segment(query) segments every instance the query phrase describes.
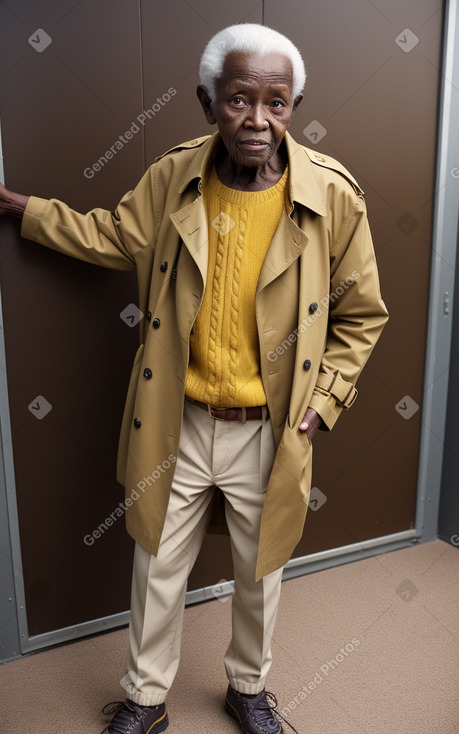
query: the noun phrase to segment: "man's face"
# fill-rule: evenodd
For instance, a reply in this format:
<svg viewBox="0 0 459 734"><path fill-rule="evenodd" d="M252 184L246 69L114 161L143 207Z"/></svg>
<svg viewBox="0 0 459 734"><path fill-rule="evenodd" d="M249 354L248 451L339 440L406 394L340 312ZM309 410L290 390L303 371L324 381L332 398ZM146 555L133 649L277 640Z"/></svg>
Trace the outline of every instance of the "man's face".
<svg viewBox="0 0 459 734"><path fill-rule="evenodd" d="M292 114L301 100L301 94L294 101L292 97L293 77L291 60L282 54L272 54L261 56L255 53L233 52L227 56L223 69L222 77L216 83L216 100L211 102L202 87L197 90L208 121L217 124L226 148L233 162L237 165L253 168L265 165L277 151L283 139L290 122Z"/></svg>

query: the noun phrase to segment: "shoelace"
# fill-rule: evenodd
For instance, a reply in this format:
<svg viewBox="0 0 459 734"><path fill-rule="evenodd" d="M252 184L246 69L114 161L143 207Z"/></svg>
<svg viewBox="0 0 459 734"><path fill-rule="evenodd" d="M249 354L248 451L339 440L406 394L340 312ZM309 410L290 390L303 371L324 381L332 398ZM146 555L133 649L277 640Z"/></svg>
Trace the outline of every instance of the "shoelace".
<svg viewBox="0 0 459 734"><path fill-rule="evenodd" d="M278 719L280 719L296 734L298 734L297 730L287 721L277 709L278 703L274 694L266 691L261 691L252 701L249 709L248 716L252 715L258 725L263 726L268 726L273 717L273 713ZM254 709L258 709L254 717L253 714L255 713Z"/></svg>
<svg viewBox="0 0 459 734"><path fill-rule="evenodd" d="M123 701L125 702L110 702L102 709L102 713L106 716L114 716L119 713L119 715L116 722L111 724L103 730L102 734L127 734L131 731L134 724L144 719L145 713L141 708L137 708L133 702ZM133 713L135 717L135 721L132 721Z"/></svg>

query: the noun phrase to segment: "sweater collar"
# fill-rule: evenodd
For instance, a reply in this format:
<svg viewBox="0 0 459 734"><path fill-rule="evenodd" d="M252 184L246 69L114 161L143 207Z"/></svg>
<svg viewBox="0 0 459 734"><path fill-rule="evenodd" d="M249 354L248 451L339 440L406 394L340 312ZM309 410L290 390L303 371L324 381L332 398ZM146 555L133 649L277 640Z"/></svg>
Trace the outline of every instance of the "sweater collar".
<svg viewBox="0 0 459 734"><path fill-rule="evenodd" d="M288 157L289 173L289 179L288 183L290 204L298 203L310 209L320 215L325 216L327 212L323 190L315 173L315 167L303 147L298 144L287 131L284 139L285 139ZM209 167L214 161L221 142L220 132L216 131L213 135L206 138L201 146L197 149L183 178L179 193L183 193L190 183L195 179L202 180Z"/></svg>

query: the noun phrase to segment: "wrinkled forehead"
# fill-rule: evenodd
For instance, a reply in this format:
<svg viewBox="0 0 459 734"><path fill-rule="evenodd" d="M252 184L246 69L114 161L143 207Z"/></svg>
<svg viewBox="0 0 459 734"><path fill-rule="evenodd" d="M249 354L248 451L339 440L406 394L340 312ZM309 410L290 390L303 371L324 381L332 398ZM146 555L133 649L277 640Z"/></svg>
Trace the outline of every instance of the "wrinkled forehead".
<svg viewBox="0 0 459 734"><path fill-rule="evenodd" d="M219 83L226 86L239 82L249 84L253 83L287 87L291 91L293 87L293 72L292 63L288 56L280 53L269 53L263 54L255 53L231 52L226 56Z"/></svg>

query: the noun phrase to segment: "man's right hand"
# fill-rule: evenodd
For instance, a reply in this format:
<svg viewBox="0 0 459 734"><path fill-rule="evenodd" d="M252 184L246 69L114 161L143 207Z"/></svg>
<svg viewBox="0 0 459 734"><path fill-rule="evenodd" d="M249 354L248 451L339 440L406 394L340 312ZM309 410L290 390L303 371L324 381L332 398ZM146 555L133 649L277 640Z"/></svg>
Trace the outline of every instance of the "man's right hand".
<svg viewBox="0 0 459 734"><path fill-rule="evenodd" d="M23 214L27 204L29 197L11 192L2 184L0 182L0 215L10 215L20 219L22 219Z"/></svg>

